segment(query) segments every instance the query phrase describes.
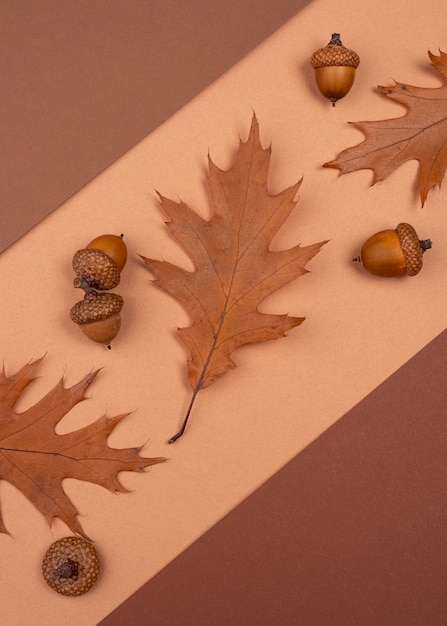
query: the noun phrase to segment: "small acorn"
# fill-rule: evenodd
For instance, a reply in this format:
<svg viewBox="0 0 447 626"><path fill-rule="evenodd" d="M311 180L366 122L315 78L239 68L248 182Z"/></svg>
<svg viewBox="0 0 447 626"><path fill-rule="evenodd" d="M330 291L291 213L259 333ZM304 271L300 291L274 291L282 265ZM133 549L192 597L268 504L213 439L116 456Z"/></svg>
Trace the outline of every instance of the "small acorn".
<svg viewBox="0 0 447 626"><path fill-rule="evenodd" d="M94 239L83 249L77 251L74 256L72 263L76 276L74 280L74 286L78 288L91 288L101 290L107 290L115 288L120 283L120 274L126 263L127 259L127 249L122 236L110 235L103 235Z"/></svg>
<svg viewBox="0 0 447 626"><path fill-rule="evenodd" d="M339 34L335 33L326 47L319 49L312 54L311 61L312 66L315 70L315 76L317 85L322 95L330 100L335 107L336 101L347 95L353 85L355 77L355 71L360 62L359 55L354 51L344 47L341 41Z"/></svg>
<svg viewBox="0 0 447 626"><path fill-rule="evenodd" d="M367 271L378 276L391 277L406 275L411 276L417 275L422 268L424 252L432 247L430 239L420 240L413 226L407 223L399 223L395 230L385 230L377 232L364 242L360 255L352 260L360 262Z"/></svg>
<svg viewBox="0 0 447 626"><path fill-rule="evenodd" d="M83 300L76 303L70 310L70 316L73 322L75 322L86 336L93 341L104 344L110 349L110 343L115 338L119 331L121 326L121 317L120 313L124 303L123 299L120 295L110 292L107 293L90 290L85 293Z"/></svg>
<svg viewBox="0 0 447 626"><path fill-rule="evenodd" d="M91 543L79 537L69 536L55 541L49 548L44 556L42 564L42 573L47 584L55 591L66 596L79 596L90 590L95 583L100 572L100 558L96 550Z"/></svg>

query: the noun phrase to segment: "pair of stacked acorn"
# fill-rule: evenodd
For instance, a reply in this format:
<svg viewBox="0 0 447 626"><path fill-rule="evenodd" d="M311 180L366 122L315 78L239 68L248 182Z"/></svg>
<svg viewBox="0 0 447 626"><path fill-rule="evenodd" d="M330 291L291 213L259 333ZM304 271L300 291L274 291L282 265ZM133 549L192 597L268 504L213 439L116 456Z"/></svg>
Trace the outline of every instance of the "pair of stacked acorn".
<svg viewBox="0 0 447 626"><path fill-rule="evenodd" d="M73 306L70 312L70 317L87 337L96 342L104 344L110 349L110 344L119 332L121 325L121 317L120 313L124 303L123 298L119 295L109 291L120 284L121 273L127 261L127 249L122 236L105 234L94 239L84 248L77 251L74 255L72 263L76 276L74 280L74 287L83 289L85 293L84 298Z"/></svg>

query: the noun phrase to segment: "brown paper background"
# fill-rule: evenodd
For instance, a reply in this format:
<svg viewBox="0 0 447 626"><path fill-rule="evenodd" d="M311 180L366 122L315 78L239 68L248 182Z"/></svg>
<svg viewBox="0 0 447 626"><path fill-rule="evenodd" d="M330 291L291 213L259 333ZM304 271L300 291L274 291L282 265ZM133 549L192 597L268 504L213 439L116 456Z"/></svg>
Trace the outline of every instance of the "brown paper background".
<svg viewBox="0 0 447 626"><path fill-rule="evenodd" d="M318 0L306 8L58 208L0 256L2 359L9 374L31 359L46 354L38 377L19 404L19 410L34 402L63 376L68 386L96 367L103 368L84 402L62 421L60 430L80 427L102 414L133 411L109 440L116 447L145 444L145 454L170 456L170 461L145 475L122 475L121 480L132 492L118 497L92 485L66 480L65 488L81 513L86 532L93 538L104 559L101 581L87 596L71 600L57 596L45 586L39 571L42 554L52 540L69 532L59 521L49 530L41 515L9 483L0 482L1 513L14 539L2 535L2 617L9 626L25 623L96 624L151 579L157 585L157 575L232 511L238 516L240 504L302 452L309 471L315 467L311 454L324 434L341 433L344 437L333 447L358 455L356 430L330 428L445 329L446 280L444 191L433 190L425 209L421 211L414 183L417 165L409 162L380 186L370 187L369 171L338 178L334 171L322 170L321 164L362 137L347 121L402 114L402 108L373 93L374 84L388 82L389 77L434 87L441 83L429 66L427 50L447 49L442 19L446 7L440 0L427 5L380 2L360 8L351 0L335 10L330 0ZM230 166L239 138L246 136L254 109L259 120L263 145L273 145L270 187L273 193L304 177L298 207L273 242L279 248L326 239L331 241L309 265L311 272L265 301L261 309L306 316L306 322L283 340L241 349L235 357L238 367L200 396L187 435L172 447L165 442L176 430L190 397L184 373L185 353L175 336L175 329L190 321L182 308L150 285L148 272L139 263L138 252L188 266L188 260L168 236L161 217L155 189L174 199L180 197L207 218L210 214L204 183L208 152L220 167ZM125 299L122 330L110 352L85 340L67 316L78 295L72 288L71 254L93 237L105 231L124 232L131 255L118 290ZM403 219L412 222L420 235L435 241L420 275L408 280L382 280L366 274L350 261L365 238L378 229L394 226ZM353 92L333 109L316 91L309 62L310 53L325 42L334 28L334 18L346 44L358 51L362 59ZM417 429L394 447L395 459L405 459L410 452L427 499L404 492L417 517L418 506L430 500L434 517L442 514L438 484L432 481L440 457L422 448ZM309 499L308 517L320 531L321 546L306 540L310 597L321 587L317 556L325 553L325 510ZM382 497L392 487L375 478L365 485L365 500ZM383 528L389 528L388 512L399 529L411 511L384 508ZM357 482L345 478L340 487L345 502L358 502ZM437 532L427 536L427 555L443 551ZM356 598L359 592L354 579L345 578L346 592ZM225 559L226 544L218 541L213 563ZM321 460L320 490L325 494L324 472L334 471ZM419 552L410 575L427 566ZM266 587L254 584L246 593L266 594ZM345 539L348 560L359 554ZM222 597L223 617L234 599ZM356 520L347 508L347 532ZM278 554L287 538L277 536ZM409 544L401 542L403 556ZM424 386L430 392L430 376Z"/></svg>
<svg viewBox="0 0 447 626"><path fill-rule="evenodd" d="M266 0L224 1L217 4L203 0L182 1L178 0L110 0L106 3L87 0L41 0L35 3L24 0L5 0L0 7L0 51L2 82L0 104L0 224L0 252L139 141L306 5L308 0Z"/></svg>
<svg viewBox="0 0 447 626"><path fill-rule="evenodd" d="M404 626L439 625L446 622L445 566L447 555L445 520L447 515L445 457L447 442L445 419L447 396L444 373L447 366L447 335L445 331L356 406L253 494L102 622L100 626L120 626L127 623L163 626L180 623L185 626L244 624L292 624L344 626L348 624Z"/></svg>

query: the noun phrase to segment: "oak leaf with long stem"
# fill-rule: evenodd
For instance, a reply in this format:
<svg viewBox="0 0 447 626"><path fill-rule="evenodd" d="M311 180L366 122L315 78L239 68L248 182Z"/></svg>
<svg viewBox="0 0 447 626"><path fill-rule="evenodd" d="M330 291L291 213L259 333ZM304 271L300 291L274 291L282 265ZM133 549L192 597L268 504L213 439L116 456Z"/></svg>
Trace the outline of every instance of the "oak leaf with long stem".
<svg viewBox="0 0 447 626"><path fill-rule="evenodd" d="M4 368L0 373L0 480L6 480L20 490L45 517L50 525L55 517L60 519L75 533L89 540L77 517L79 513L64 491L62 483L64 479L72 478L97 484L113 492L128 492L118 481L118 474L122 471L142 472L146 467L163 462L165 458L146 458L139 455L141 448L113 449L107 445L107 438L113 430L128 414L123 414L113 417L104 416L82 428L60 435L55 432L56 425L74 406L85 399L85 392L94 380L99 370L93 372L71 387L65 388L62 379L34 405L19 414L14 407L30 383L35 379L34 375L42 359L38 359L27 364L12 376L7 377ZM8 533L0 513L0 533Z"/></svg>
<svg viewBox="0 0 447 626"><path fill-rule="evenodd" d="M189 255L195 269L191 272L165 261L158 261L141 256L156 278L156 285L176 298L190 314L192 321L190 326L178 329L179 337L189 351L187 367L189 384L192 388L192 397L180 430L168 442L175 442L183 433L198 393L212 384L226 372L235 367L231 352L242 345L283 337L291 329L302 323L305 318L261 313L257 307L267 296L308 271L305 264L316 255L325 241L302 247L298 245L286 250L270 251L271 241L296 205L295 199L301 181L275 195L268 192L268 176L272 149L262 149L257 119L254 115L247 142L241 141L233 166L227 171L221 170L209 159L208 183L213 214L209 221L204 219L183 202L175 202L160 195L161 206L167 216L166 221L170 233Z"/></svg>
<svg viewBox="0 0 447 626"><path fill-rule="evenodd" d="M437 56L428 52L432 65L442 77L445 84L441 87L433 88L420 88L397 82L392 86L379 86L377 91L406 106L407 110L404 116L386 120L358 122L350 123L364 133L366 139L358 145L345 149L333 160L324 164L323 167L338 169L341 175L363 169L369 169L373 171L372 185L383 180L406 161L414 159L419 162L418 185L422 207L424 205L430 190L435 186L441 187L447 164L447 54L442 52Z"/></svg>

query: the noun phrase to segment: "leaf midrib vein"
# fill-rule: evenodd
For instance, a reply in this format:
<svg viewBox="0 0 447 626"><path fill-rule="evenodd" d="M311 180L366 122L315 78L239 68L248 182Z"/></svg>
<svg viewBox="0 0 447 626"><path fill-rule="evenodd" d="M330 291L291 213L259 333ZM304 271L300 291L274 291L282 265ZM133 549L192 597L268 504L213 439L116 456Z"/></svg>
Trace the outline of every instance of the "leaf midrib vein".
<svg viewBox="0 0 447 626"><path fill-rule="evenodd" d="M421 129L410 137L406 137L397 141L392 142L386 145L383 145L375 149L370 149L367 154L372 154L381 152L399 145L399 144L412 142L417 136L425 132L429 129L433 128L437 125L442 123L447 122L447 115L441 120L439 120ZM354 156L351 158L342 160L345 163L356 160L360 157ZM366 128L380 131L383 129L374 129L374 127L367 126Z"/></svg>

